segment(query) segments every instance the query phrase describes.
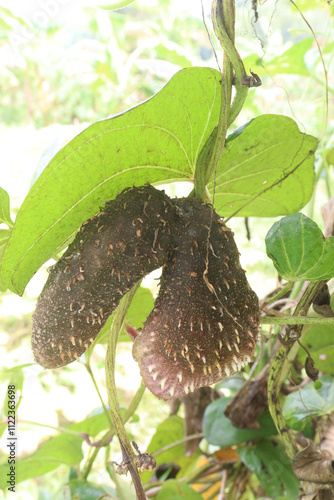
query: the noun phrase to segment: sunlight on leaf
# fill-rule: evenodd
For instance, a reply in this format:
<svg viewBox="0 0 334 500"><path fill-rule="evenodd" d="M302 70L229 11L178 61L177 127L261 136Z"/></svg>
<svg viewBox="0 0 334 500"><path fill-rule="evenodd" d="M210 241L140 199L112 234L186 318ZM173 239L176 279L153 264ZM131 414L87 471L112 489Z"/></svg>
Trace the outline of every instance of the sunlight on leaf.
<svg viewBox="0 0 334 500"><path fill-rule="evenodd" d="M100 205L116 196L117 192L133 184L140 185L150 182L156 184L178 180L191 180L200 151L217 123L220 103L220 73L210 68L190 68L178 72L160 92L144 103L110 119L104 120L91 125L57 153L37 180L20 208L12 234L5 251L2 274L5 284L14 292L22 294L27 283L42 264L49 259L85 220L97 213Z"/></svg>
<svg viewBox="0 0 334 500"><path fill-rule="evenodd" d="M234 214L245 217L249 216L272 217L296 212L306 204L311 197L314 181L314 155L318 142L314 137L300 132L295 122L290 118L279 115L262 115L250 121L235 131L229 136L217 169L215 195L215 205L218 212L224 217ZM209 184L210 192L214 191L214 181Z"/></svg>

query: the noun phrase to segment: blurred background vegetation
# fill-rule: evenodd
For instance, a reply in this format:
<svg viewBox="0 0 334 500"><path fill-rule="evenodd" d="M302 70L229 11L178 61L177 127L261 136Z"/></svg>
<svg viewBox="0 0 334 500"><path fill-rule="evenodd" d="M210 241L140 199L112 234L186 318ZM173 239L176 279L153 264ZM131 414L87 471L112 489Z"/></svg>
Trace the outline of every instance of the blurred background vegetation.
<svg viewBox="0 0 334 500"><path fill-rule="evenodd" d="M210 17L211 0L203 0L204 17L208 32L204 27L200 0L137 0L126 8L116 11L96 9L94 2L55 0L46 2L2 0L0 8L0 134L1 164L0 185L10 193L13 218L32 182L59 148L90 123L121 112L152 96L181 68L199 65L218 68L208 34L221 63L222 53L213 33ZM304 211L323 227L319 207L333 192L333 163L334 121L331 107L325 134L326 112L324 71L319 51L311 32L301 15L288 0L255 2L238 0L236 16L236 44L247 68L259 74L263 82L262 88L250 90L244 109L233 126L241 125L253 117L265 113L285 114L295 119L301 130L321 139L316 162L317 185L313 198ZM31 313L47 275L44 267L33 277L22 299L6 292L0 299L1 401L4 401L8 380L15 381L19 390L19 453L24 456L36 449L39 442L57 431L36 424L65 427L68 423L81 421L93 412L100 412L101 403L91 378L81 363L74 363L60 370L44 371L33 363L30 347ZM274 221L265 218L250 220L251 241L247 240L243 219L234 219L229 223L235 232L243 266L247 269L250 283L261 298L276 286L276 274L264 250L264 236ZM326 0L301 0L297 4L315 31L328 72L330 107L333 103L333 8ZM51 472L18 485L16 498L26 500L64 498L62 486L69 479L67 461L61 456L62 465ZM127 428L144 450L158 425L169 415L169 407L146 393L136 416ZM137 366L132 359L130 343L120 343L117 371L121 405L127 407L140 382ZM92 356L95 377L103 400L107 401L104 378L105 345L97 345ZM101 450L88 479L101 484L111 484L104 465L106 458ZM112 444L107 458L121 461L117 443ZM168 186L170 194L187 194L190 187ZM240 374L225 394L232 394L239 386ZM6 462L5 446L1 443L0 462ZM84 442L84 457L88 459L92 450ZM157 284L151 280L144 283L154 292ZM252 5L257 4L258 20Z"/></svg>

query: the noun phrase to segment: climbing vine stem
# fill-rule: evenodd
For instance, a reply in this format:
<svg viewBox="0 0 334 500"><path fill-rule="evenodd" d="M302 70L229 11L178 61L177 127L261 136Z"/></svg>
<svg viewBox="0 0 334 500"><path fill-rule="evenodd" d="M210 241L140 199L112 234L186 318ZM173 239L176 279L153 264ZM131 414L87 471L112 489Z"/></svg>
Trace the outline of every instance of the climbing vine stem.
<svg viewBox="0 0 334 500"><path fill-rule="evenodd" d="M218 124L203 149L202 153L199 157L195 170L194 185L194 194L205 202L207 197L206 186L215 171L224 146L229 122L229 118L232 90L232 66L229 55L225 49L225 42L227 38L230 46L234 47L234 27L235 21L234 0L213 0L212 7L212 18L215 33L224 50L224 58L220 91L221 99L220 112Z"/></svg>
<svg viewBox="0 0 334 500"><path fill-rule="evenodd" d="M297 325L293 332L294 338L289 338L291 332L287 327L285 339L288 342L286 346L282 345L278 350L271 364L268 380L268 402L269 410L278 431L285 446L286 451L290 458L294 457L298 450L296 441L292 432L288 429L283 416L279 398L281 386L288 372L290 364L293 360L297 351L295 348L296 342L300 338L302 330L304 324L334 324L333 318L315 318L305 317L314 298L326 281L319 282L310 282L305 291L300 299L292 316L284 317L267 317L261 318L262 324L270 324Z"/></svg>
<svg viewBox="0 0 334 500"><path fill-rule="evenodd" d="M96 446L93 451L91 455L83 468L83 471L81 475L82 478L87 479L90 472L93 464L100 449L107 444L115 433L115 428L113 424L112 424L109 430L105 433L101 439L98 447ZM145 391L145 387L142 381L129 406L125 412L122 418L124 424L133 416L138 407L143 395Z"/></svg>
<svg viewBox="0 0 334 500"><path fill-rule="evenodd" d="M138 500L145 500L146 498L136 465L134 465L135 454L127 435L120 411L115 381L115 369L116 349L118 337L122 327L127 311L136 292L140 285L140 281L132 289L122 300L115 314L108 340L108 345L106 359L106 379L109 407L115 429L121 446L123 461L127 466L132 478L136 492Z"/></svg>
<svg viewBox="0 0 334 500"><path fill-rule="evenodd" d="M293 458L297 451L297 445L291 432L286 425L282 412L279 397L280 390L281 386L280 381L284 363L286 362L287 350L284 346L281 346L277 352L272 362L270 369L268 380L268 404L270 413L277 429L285 446L286 451L289 457Z"/></svg>
<svg viewBox="0 0 334 500"><path fill-rule="evenodd" d="M261 324L285 325L312 325L316 324L321 325L334 325L334 318L318 317L293 316L283 316L278 317L274 316L267 316L261 318Z"/></svg>

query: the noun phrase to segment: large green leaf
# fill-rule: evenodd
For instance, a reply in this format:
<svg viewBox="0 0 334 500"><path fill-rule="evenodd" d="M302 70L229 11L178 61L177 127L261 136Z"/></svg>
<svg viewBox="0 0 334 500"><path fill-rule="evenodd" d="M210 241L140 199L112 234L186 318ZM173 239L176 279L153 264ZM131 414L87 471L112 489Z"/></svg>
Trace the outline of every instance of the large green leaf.
<svg viewBox="0 0 334 500"><path fill-rule="evenodd" d="M288 214L298 211L307 203L313 191L314 177L314 152L317 148L318 140L312 136L300 132L295 122L290 118L279 115L262 115L252 120L235 131L229 137L217 169L215 196L215 205L218 212L225 217L234 214L241 216L253 216L270 217ZM209 183L209 189L213 193L214 181Z"/></svg>
<svg viewBox="0 0 334 500"><path fill-rule="evenodd" d="M42 475L58 467L63 464L71 466L77 466L83 457L81 449L82 443L82 438L76 436L65 434L51 438L51 439L39 447L37 451L31 455L23 458L17 462L17 471L16 482L18 483L36 476ZM6 485L8 469L8 464L6 463L0 466L0 489L5 489Z"/></svg>
<svg viewBox="0 0 334 500"><path fill-rule="evenodd" d="M325 373L328 374L334 375L334 365L333 361L334 357L334 326L328 325L315 325L308 329L307 333L303 339L303 343L310 353L315 363L316 368ZM298 354L299 361L304 364L307 356L306 352L300 348Z"/></svg>
<svg viewBox="0 0 334 500"><path fill-rule="evenodd" d="M242 461L252 472L256 474L262 486L271 498L276 498L282 496L286 493L289 500L298 500L299 482L293 472L291 459L286 454L283 443L267 439L263 439L254 445L241 448L238 448L238 453Z"/></svg>
<svg viewBox="0 0 334 500"><path fill-rule="evenodd" d="M331 414L334 410L334 378L328 375L325 375L320 377L316 383L311 382L299 391L290 394L286 397L283 411L283 415L288 425L296 430L302 430L308 422L313 418L327 414ZM317 389L319 381L321 382L321 387Z"/></svg>
<svg viewBox="0 0 334 500"><path fill-rule="evenodd" d="M265 239L267 254L273 261L275 267L282 277L290 281L304 280L317 281L331 279L334 275L334 237L324 238L322 233L317 224L302 213L297 213L288 216L273 224Z"/></svg>
<svg viewBox="0 0 334 500"><path fill-rule="evenodd" d="M277 434L277 431L269 413L265 413L259 416L258 421L261 427L257 430L247 429L241 429L234 427L230 419L225 416L224 412L229 402L233 398L229 397L225 397L217 400L209 404L205 411L203 422L203 431L206 439L212 444L223 447L227 447L253 440L258 438L265 437Z"/></svg>
<svg viewBox="0 0 334 500"><path fill-rule="evenodd" d="M141 185L149 181L154 184L176 180L192 180L198 156L203 146L217 124L220 106L220 73L210 68L189 68L178 72L160 92L147 101L113 118L97 122L86 129L56 154L33 186L20 209L9 241L4 254L2 269L3 282L13 291L21 294L36 270L77 230L81 223L93 215L104 202L115 197L118 191L134 183Z"/></svg>

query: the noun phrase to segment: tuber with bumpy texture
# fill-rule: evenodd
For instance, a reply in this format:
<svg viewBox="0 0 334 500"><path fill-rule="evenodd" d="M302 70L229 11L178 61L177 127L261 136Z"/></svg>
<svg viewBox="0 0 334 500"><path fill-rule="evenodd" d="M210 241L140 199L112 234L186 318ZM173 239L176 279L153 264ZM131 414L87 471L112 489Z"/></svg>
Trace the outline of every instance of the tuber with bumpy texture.
<svg viewBox="0 0 334 500"><path fill-rule="evenodd" d="M250 288L239 261L239 254L232 233L212 207L195 199L171 199L163 192L148 185L126 189L112 201L106 203L101 212L84 223L70 246L53 268L39 298L33 317L32 347L36 361L46 368L56 368L68 364L76 359L92 344L108 318L117 307L121 298L144 276L158 267L163 267L160 290L153 310L146 320L143 330L134 338L133 355L139 366L145 384L154 395L165 400L179 397L231 376L251 361L255 349L259 319L258 298Z"/></svg>
<svg viewBox="0 0 334 500"><path fill-rule="evenodd" d="M165 263L176 232L175 226L177 217L174 206L168 196L151 186L146 186L126 189L112 201L106 203L99 214L86 221L65 253L51 270L48 279L40 296L33 316L32 347L36 361L46 368L55 368L65 365L79 358L91 345L109 317L118 305L121 298L144 276Z"/></svg>
<svg viewBox="0 0 334 500"><path fill-rule="evenodd" d="M231 230L227 228L213 208L194 199L175 200L180 219L179 239L163 269L160 291L153 310L147 319L143 329L134 341L133 355L139 366L145 384L151 392L159 398L166 400L178 397L231 376L251 361L254 351L258 332L259 310L257 295L251 290L239 261L239 254Z"/></svg>

